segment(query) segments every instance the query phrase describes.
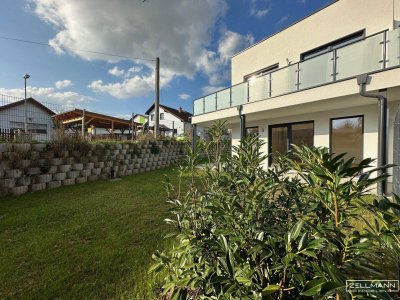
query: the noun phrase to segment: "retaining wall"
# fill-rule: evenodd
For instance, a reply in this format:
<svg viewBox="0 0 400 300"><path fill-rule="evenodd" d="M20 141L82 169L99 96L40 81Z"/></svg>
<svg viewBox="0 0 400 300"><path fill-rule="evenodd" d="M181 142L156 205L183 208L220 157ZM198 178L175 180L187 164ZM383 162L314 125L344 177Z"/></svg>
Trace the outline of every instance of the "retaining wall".
<svg viewBox="0 0 400 300"><path fill-rule="evenodd" d="M13 195L19 195L29 192L55 188L66 185L70 185L92 181L109 179L113 171L119 177L149 171L166 167L176 163L184 157L184 144L177 142L169 142L157 141L155 146L147 142L140 144L125 144L121 143L109 144L87 144L85 150L71 150L55 149L45 144L0 144L0 196Z"/></svg>

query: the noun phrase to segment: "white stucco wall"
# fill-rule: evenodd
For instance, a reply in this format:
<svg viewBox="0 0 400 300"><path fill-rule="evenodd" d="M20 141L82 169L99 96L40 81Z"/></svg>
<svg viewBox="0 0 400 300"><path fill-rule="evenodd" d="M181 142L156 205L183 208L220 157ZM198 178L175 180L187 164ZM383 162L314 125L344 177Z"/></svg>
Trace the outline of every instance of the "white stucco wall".
<svg viewBox="0 0 400 300"><path fill-rule="evenodd" d="M293 63L298 62L301 54L308 51L361 30L365 29L365 34L368 36L387 29L393 29L395 21L400 19L400 5L398 0L339 0L322 10L255 45L238 54L232 58L232 85L242 82L244 76L275 64L279 62L279 67L287 66L287 59Z"/></svg>

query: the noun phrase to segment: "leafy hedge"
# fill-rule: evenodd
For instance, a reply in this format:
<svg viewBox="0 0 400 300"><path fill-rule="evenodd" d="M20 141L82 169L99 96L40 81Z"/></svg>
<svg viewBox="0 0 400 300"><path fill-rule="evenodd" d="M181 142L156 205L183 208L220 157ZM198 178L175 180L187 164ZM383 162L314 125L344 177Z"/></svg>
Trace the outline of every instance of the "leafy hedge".
<svg viewBox="0 0 400 300"><path fill-rule="evenodd" d="M355 165L353 159L345 161L343 155L333 156L324 148L297 147L287 156L278 158L273 168L267 169L263 165L267 158L261 151L263 141L251 136L234 149L233 156L217 162L218 168L207 168L200 185L194 181L199 170L195 167L200 154L197 150L189 152L187 163L190 177L181 176L180 185L175 187L166 181L169 198L168 202L173 206L171 219L165 220L176 227L177 231L168 235L175 239L174 246L166 251L154 253L155 262L150 271L163 275L161 299L300 299L312 297L323 298L350 299L353 295L345 291L346 279L396 279L396 267L400 251L400 234L399 223L400 201L397 196L392 203L387 197L380 198L370 195L370 191L382 177L373 179L370 175L374 170L366 172L373 160L367 159ZM395 296L383 293L360 296L388 299ZM388 268L383 268L382 257L387 263ZM364 224L362 229L353 224ZM182 189L187 184L189 189ZM181 190L188 190L184 195Z"/></svg>

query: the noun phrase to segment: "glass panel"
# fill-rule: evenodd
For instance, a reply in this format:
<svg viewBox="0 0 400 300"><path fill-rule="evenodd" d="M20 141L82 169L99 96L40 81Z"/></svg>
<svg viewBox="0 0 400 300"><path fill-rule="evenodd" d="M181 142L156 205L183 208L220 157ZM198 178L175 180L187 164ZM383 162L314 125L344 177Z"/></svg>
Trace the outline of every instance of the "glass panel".
<svg viewBox="0 0 400 300"><path fill-rule="evenodd" d="M269 75L265 75L263 76L251 78L249 80L249 97L250 101L254 101L261 100L268 98L269 90Z"/></svg>
<svg viewBox="0 0 400 300"><path fill-rule="evenodd" d="M198 115L204 113L203 108L203 102L204 98L200 98L202 99L195 100L194 103L194 115Z"/></svg>
<svg viewBox="0 0 400 300"><path fill-rule="evenodd" d="M229 88L222 91L218 92L217 93L217 110L218 110L230 107L230 90Z"/></svg>
<svg viewBox="0 0 400 300"><path fill-rule="evenodd" d="M337 79L343 79L370 72L381 69L382 67L382 60L383 48L381 43L383 40L383 33L360 42L341 48L337 50Z"/></svg>
<svg viewBox="0 0 400 300"><path fill-rule="evenodd" d="M232 106L235 106L246 103L248 98L248 82L245 82L238 85L236 85L231 88L232 90Z"/></svg>
<svg viewBox="0 0 400 300"><path fill-rule="evenodd" d="M300 63L300 89L303 89L333 81L332 80L333 66L332 60L333 52L327 53Z"/></svg>
<svg viewBox="0 0 400 300"><path fill-rule="evenodd" d="M363 118L361 115L360 117L356 117L337 119L332 120L331 123L332 132L331 133L331 152L336 154L347 153L345 157L347 159L353 157L356 159L355 162L358 163L362 160L363 156Z"/></svg>
<svg viewBox="0 0 400 300"><path fill-rule="evenodd" d="M275 96L295 91L297 90L297 85L296 87L297 79L297 64L295 64L283 69L271 73L272 79L272 83L271 88L272 92L272 96Z"/></svg>
<svg viewBox="0 0 400 300"><path fill-rule="evenodd" d="M314 126L313 122L306 122L308 123L304 123L294 124L292 126L292 136L291 143L296 145L298 146L305 145L310 147L314 145Z"/></svg>
<svg viewBox="0 0 400 300"><path fill-rule="evenodd" d="M248 127L246 128L246 132L247 136L258 136L259 134L259 127L257 126L253 127Z"/></svg>
<svg viewBox="0 0 400 300"><path fill-rule="evenodd" d="M215 111L216 109L216 94L212 94L212 95L207 96L203 99L205 99L204 106L204 111L205 113Z"/></svg>
<svg viewBox="0 0 400 300"><path fill-rule="evenodd" d="M388 32L388 40L387 57L388 61L386 66L391 67L396 66L400 64L400 28Z"/></svg>
<svg viewBox="0 0 400 300"><path fill-rule="evenodd" d="M288 128L287 126L283 126L281 127L272 127L271 130L271 154L273 155L277 152L281 154L286 154L288 149Z"/></svg>

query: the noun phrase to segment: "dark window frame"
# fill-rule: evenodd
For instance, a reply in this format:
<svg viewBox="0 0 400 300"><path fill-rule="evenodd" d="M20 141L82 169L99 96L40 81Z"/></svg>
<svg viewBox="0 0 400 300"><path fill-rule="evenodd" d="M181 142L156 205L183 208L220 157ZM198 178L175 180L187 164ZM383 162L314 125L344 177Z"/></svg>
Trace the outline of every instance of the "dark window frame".
<svg viewBox="0 0 400 300"><path fill-rule="evenodd" d="M353 33L325 44L309 50L300 54L300 60L301 62L309 59L329 52L335 49L340 48L348 44L354 43L354 42L363 40L366 36L365 31L366 33L365 29L363 29Z"/></svg>
<svg viewBox="0 0 400 300"><path fill-rule="evenodd" d="M313 120L309 120L307 121L293 122L277 124L269 125L268 128L268 154L270 154L268 160L268 165L271 166L272 164L272 136L272 132L273 128L286 127L287 129L288 140L287 145L287 149L289 152L292 142L291 144L292 138L292 126L294 125L312 123L313 133L312 132L313 141L312 146L314 146L315 130L315 121Z"/></svg>
<svg viewBox="0 0 400 300"><path fill-rule="evenodd" d="M264 75L270 73L279 69L279 63L275 63L275 64L269 66L251 73L244 76L243 78L243 82L244 82L248 81L251 77L256 76Z"/></svg>
<svg viewBox="0 0 400 300"><path fill-rule="evenodd" d="M333 126L332 121L337 120L349 119L354 118L362 118L362 143L361 156L361 160L364 159L364 144L365 124L365 116L363 115L350 115L352 116L338 117L330 118L329 125L329 153L332 154L332 134Z"/></svg>
<svg viewBox="0 0 400 300"><path fill-rule="evenodd" d="M160 113L160 120L164 120L164 113Z"/></svg>

